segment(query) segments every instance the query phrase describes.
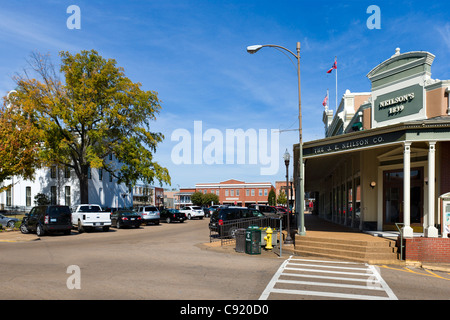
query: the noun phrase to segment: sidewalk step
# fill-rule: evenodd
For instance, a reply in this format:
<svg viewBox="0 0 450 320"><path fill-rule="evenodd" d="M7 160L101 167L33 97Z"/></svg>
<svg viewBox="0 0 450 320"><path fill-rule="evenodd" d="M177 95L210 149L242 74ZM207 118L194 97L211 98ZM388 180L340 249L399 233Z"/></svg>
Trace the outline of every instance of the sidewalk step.
<svg viewBox="0 0 450 320"><path fill-rule="evenodd" d="M397 249L395 245L395 241L386 239L374 238L375 239L361 237L361 239L357 239L359 235L355 235L353 240L350 236L348 239L340 238L329 238L300 236L296 236L295 241L295 245L292 250L293 254L319 256L338 259L344 259L361 262L371 262L382 261L382 263L398 261L398 256Z"/></svg>

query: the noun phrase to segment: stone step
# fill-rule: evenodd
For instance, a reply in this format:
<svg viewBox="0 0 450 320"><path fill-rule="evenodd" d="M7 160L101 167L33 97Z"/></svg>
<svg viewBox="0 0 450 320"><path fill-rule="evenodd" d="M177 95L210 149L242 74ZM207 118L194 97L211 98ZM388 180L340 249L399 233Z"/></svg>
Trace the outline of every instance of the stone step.
<svg viewBox="0 0 450 320"><path fill-rule="evenodd" d="M345 254L341 255L336 253L337 252L332 253L328 252L329 253L319 253L315 251L303 250L298 250L294 248L284 248L283 251L287 251L294 255L305 257L306 256L326 258L331 259L357 262L373 264L399 264L400 260L398 259L397 255L387 257L383 255L384 256L371 256L362 258L360 257L350 256Z"/></svg>
<svg viewBox="0 0 450 320"><path fill-rule="evenodd" d="M373 262L392 263L398 260L398 256L396 244L394 240L366 237L358 237L358 236L343 238L310 237L297 235L295 239L295 246L291 249L293 254L317 256L361 262Z"/></svg>
<svg viewBox="0 0 450 320"><path fill-rule="evenodd" d="M354 240L350 239L328 238L301 236L296 235L295 241L297 243L301 241L313 241L318 243L337 244L348 244L364 246L375 247L395 247L395 241L387 239L375 238L372 240L364 240L358 239Z"/></svg>
<svg viewBox="0 0 450 320"><path fill-rule="evenodd" d="M364 259L364 258L371 259L389 259L396 258L397 254L393 252L369 252L358 250L348 250L333 248L315 247L303 246L299 246L295 245L295 250L306 252L313 252L319 254L333 254L343 256L359 258Z"/></svg>
<svg viewBox="0 0 450 320"><path fill-rule="evenodd" d="M397 247L393 246L385 245L364 245L359 243L357 244L350 242L332 243L334 242L322 242L310 240L303 240L296 243L296 248L332 248L332 249L362 252L369 253L377 253L390 252L397 253Z"/></svg>

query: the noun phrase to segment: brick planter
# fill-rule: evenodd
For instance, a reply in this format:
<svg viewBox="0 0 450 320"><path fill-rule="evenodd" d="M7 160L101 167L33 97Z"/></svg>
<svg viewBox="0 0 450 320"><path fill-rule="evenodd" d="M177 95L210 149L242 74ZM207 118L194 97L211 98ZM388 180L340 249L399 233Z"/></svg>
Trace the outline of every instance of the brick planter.
<svg viewBox="0 0 450 320"><path fill-rule="evenodd" d="M405 260L439 263L450 263L450 238L409 238L405 239L405 246L404 250Z"/></svg>

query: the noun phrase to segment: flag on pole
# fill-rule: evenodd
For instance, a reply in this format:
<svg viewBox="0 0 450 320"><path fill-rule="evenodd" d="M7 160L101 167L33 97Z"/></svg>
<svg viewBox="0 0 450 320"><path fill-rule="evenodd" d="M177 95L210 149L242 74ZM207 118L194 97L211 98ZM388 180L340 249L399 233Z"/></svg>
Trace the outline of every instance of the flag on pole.
<svg viewBox="0 0 450 320"><path fill-rule="evenodd" d="M333 69L337 69L337 59L336 57L333 65L327 72L329 74L331 73Z"/></svg>
<svg viewBox="0 0 450 320"><path fill-rule="evenodd" d="M328 92L327 90L327 94L323 101L323 103L322 103L324 107L327 106L328 102Z"/></svg>

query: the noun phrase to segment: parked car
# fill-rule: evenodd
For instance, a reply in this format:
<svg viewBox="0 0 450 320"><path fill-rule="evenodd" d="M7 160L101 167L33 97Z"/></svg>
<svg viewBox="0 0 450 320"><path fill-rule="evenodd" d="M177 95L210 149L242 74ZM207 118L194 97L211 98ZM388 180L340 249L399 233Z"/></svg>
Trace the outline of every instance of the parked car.
<svg viewBox="0 0 450 320"><path fill-rule="evenodd" d="M23 218L20 228L22 233L36 232L38 236L42 236L50 232L62 232L65 234L70 234L72 229L71 212L69 206L53 205L43 205L39 206L36 206L31 209L30 213Z"/></svg>
<svg viewBox="0 0 450 320"><path fill-rule="evenodd" d="M15 224L15 223L19 221L19 219L5 216L6 215L0 214L0 225L1 223L2 227L13 228Z"/></svg>
<svg viewBox="0 0 450 320"><path fill-rule="evenodd" d="M170 223L174 221L184 222L187 218L185 214L176 209L162 209L160 213L160 220L167 222L165 223Z"/></svg>
<svg viewBox="0 0 450 320"><path fill-rule="evenodd" d="M148 205L150 206L141 206L137 208L137 213L141 216L142 220L142 222L146 224L147 226L150 222L151 223L156 225L159 224L160 218L160 212L157 207Z"/></svg>
<svg viewBox="0 0 450 320"><path fill-rule="evenodd" d="M277 210L276 208L272 206L256 204L251 204L253 205L248 206L248 208L260 210L259 211L266 215L277 215Z"/></svg>
<svg viewBox="0 0 450 320"><path fill-rule="evenodd" d="M143 220L140 215L136 212L132 210L122 209L120 209L116 211L111 215L111 224L118 229L119 229L126 226L139 228Z"/></svg>
<svg viewBox="0 0 450 320"><path fill-rule="evenodd" d="M200 206L186 206L182 208L178 211L185 213L188 219L199 218L199 219L203 219L204 215L204 212Z"/></svg>
<svg viewBox="0 0 450 320"><path fill-rule="evenodd" d="M72 207L72 222L73 226L77 228L79 233L83 232L87 229L93 229L97 227L102 227L103 231L108 231L111 225L110 213L102 210L101 206L96 204L83 204Z"/></svg>
<svg viewBox="0 0 450 320"><path fill-rule="evenodd" d="M217 209L217 208L221 207L218 205L213 205L207 208L204 208L205 216L206 217L211 217L211 216Z"/></svg>
<svg viewBox="0 0 450 320"><path fill-rule="evenodd" d="M276 206L277 213L281 213L286 214L288 210L287 209L286 207L278 206Z"/></svg>
<svg viewBox="0 0 450 320"><path fill-rule="evenodd" d="M227 235L233 238L235 237L236 230L239 228L245 228L249 226L245 222L252 223L252 218L261 218L265 216L263 213L256 209L241 207L220 207L212 214L209 225L210 230L217 232L222 236Z"/></svg>

